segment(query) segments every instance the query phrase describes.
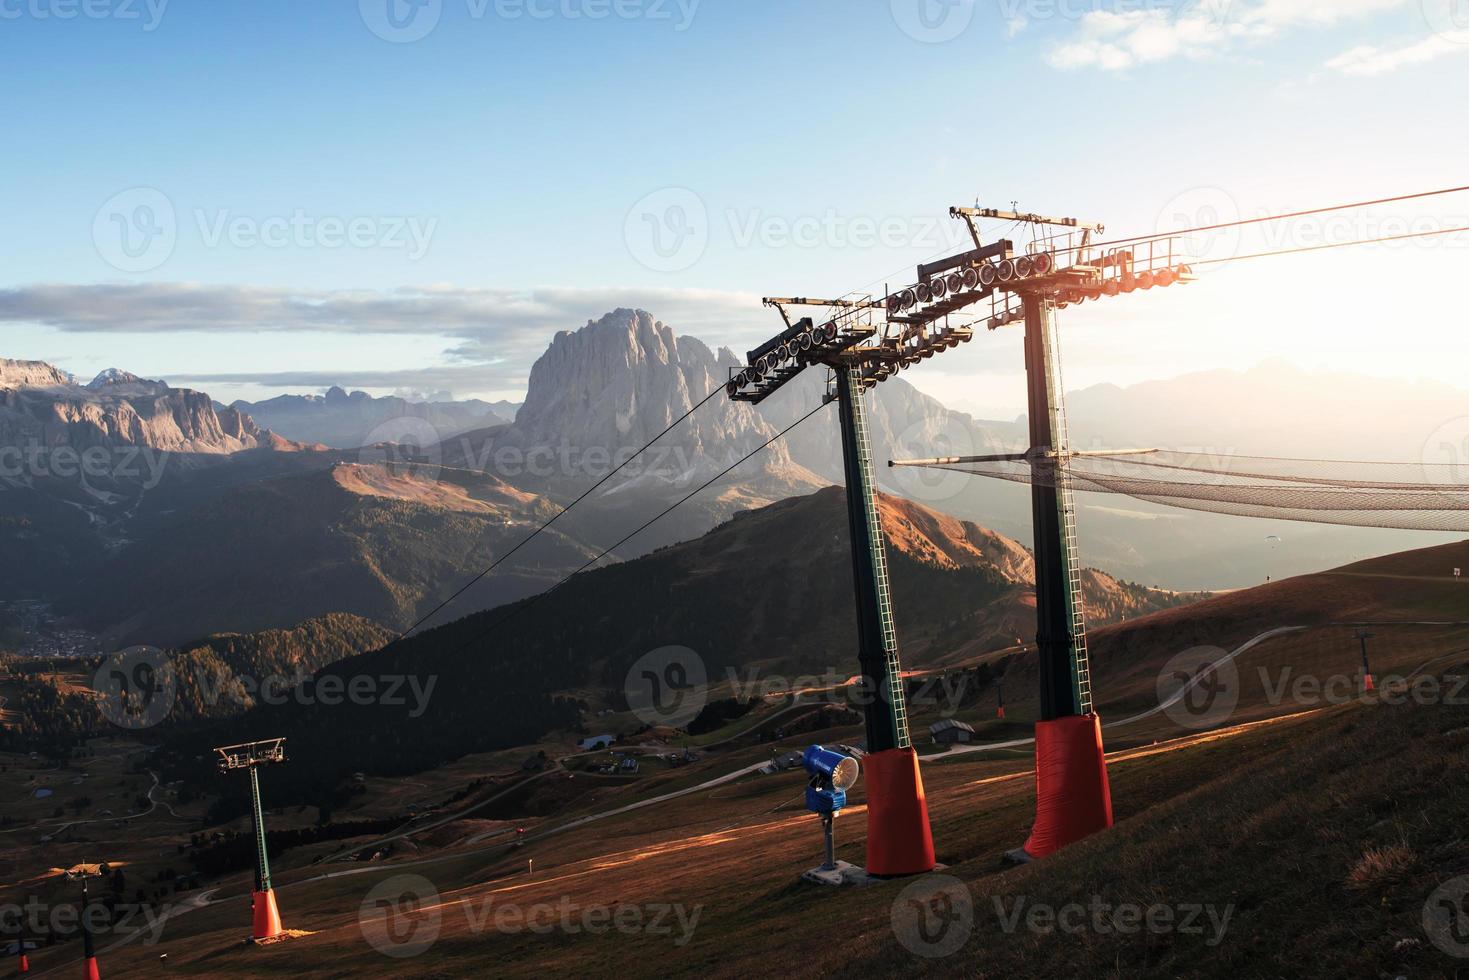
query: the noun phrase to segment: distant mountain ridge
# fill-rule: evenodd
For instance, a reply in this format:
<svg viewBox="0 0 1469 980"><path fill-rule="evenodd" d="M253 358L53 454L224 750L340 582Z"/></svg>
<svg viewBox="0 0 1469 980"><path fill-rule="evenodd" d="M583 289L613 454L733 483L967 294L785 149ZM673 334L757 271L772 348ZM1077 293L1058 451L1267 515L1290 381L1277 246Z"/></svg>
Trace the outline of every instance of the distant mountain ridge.
<svg viewBox="0 0 1469 980"><path fill-rule="evenodd" d="M355 770L408 773L466 754L533 742L551 730L576 724L575 692L596 691L615 702L636 659L671 643L695 650L711 679L756 670L763 676L849 676L858 670L845 492L833 487L740 514L698 538L635 559L577 575L553 593L472 615L325 668L324 674L437 677L433 710L413 718L388 705L344 706L326 713L311 705L266 706L249 713L212 738L257 728L288 735L297 767L286 793L312 793ZM908 501L883 496L881 500L899 636L906 668L931 666L1019 643L1034 632L1032 566L1028 552L1015 541ZM1089 611L1098 624L1174 607L1187 600L1088 570L1083 585ZM486 705L525 705L532 710L489 710Z"/></svg>
<svg viewBox="0 0 1469 980"><path fill-rule="evenodd" d="M286 448L285 441L260 428L250 416L235 409L216 410L211 398L198 391L174 388L114 369L103 373L86 386L77 383L75 378L44 362L0 360L0 446L114 450L129 447L192 454L228 454L256 448Z"/></svg>
<svg viewBox="0 0 1469 980"><path fill-rule="evenodd" d="M460 401L414 401L396 396L374 397L362 391L350 392L336 385L322 395L283 395L259 402L235 401L231 407L256 419L261 424L294 440L346 449L413 436L418 441L450 438L465 431L508 424L516 406L507 402L490 403L476 400ZM414 421L426 423L426 427L414 427Z"/></svg>

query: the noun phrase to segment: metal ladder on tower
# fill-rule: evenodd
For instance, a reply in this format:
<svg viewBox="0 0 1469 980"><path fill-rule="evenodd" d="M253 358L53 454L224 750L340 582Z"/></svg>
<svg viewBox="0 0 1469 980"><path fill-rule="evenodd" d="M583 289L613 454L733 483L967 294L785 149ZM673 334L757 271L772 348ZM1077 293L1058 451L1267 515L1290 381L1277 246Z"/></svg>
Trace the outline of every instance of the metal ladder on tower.
<svg viewBox="0 0 1469 980"><path fill-rule="evenodd" d="M1063 558L1066 568L1070 630L1075 664L1076 696L1079 714L1086 715L1094 711L1084 605L1083 574L1076 529L1077 525L1073 489L1070 472L1070 448L1064 384L1059 346L1059 334L1055 317L1050 317L1049 338L1051 375L1050 382L1053 404L1053 434L1057 498L1063 541Z"/></svg>
<svg viewBox="0 0 1469 980"><path fill-rule="evenodd" d="M888 568L875 483L869 478L870 501L865 501L863 509L869 529L869 539L872 543L882 642L886 662L885 681L893 686L891 699L899 749L911 747L904 688L901 675L901 666L894 619ZM873 473L866 411L859 405L854 407L855 446L860 465L869 476ZM853 397L860 400L866 396L860 388L854 388Z"/></svg>

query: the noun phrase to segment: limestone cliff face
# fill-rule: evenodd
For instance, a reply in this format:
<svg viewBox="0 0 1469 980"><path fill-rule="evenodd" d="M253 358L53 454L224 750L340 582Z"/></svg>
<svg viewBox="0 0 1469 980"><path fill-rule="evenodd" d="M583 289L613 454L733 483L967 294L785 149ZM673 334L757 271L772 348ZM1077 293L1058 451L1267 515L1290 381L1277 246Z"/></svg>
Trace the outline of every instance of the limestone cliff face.
<svg viewBox="0 0 1469 980"><path fill-rule="evenodd" d="M629 453L646 444L713 390L724 385L737 362L729 350L716 353L698 339L682 337L644 311L617 310L579 330L558 333L531 372L526 400L514 423L501 437L504 443L527 449L569 450L573 457L593 452ZM731 402L721 393L659 443L661 464L649 467L679 482L710 476L776 435L777 427L747 404ZM792 460L788 446L778 441L741 468L742 483L783 483L791 491L814 488L822 482Z"/></svg>
<svg viewBox="0 0 1469 980"><path fill-rule="evenodd" d="M260 429L250 417L234 409L217 410L208 395L191 390L170 388L165 382L148 381L115 369L104 372L85 386L50 365L40 362L0 360L0 446L86 449L136 447L172 452L213 455L277 445L271 434Z"/></svg>

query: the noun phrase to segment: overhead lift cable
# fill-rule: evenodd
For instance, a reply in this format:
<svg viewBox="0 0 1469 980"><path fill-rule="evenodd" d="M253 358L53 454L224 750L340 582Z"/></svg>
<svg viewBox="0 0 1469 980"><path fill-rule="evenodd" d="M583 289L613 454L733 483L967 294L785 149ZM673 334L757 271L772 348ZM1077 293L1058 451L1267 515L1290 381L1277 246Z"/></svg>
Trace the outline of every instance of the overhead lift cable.
<svg viewBox="0 0 1469 980"><path fill-rule="evenodd" d="M563 577L548 589L526 599L457 649L456 654L478 643L502 627L517 615L558 590L578 575L590 569L600 561L685 503L727 475L739 466L767 448L826 407L827 402L822 402L690 492L601 552L574 571Z"/></svg>
<svg viewBox="0 0 1469 980"><path fill-rule="evenodd" d="M722 390L722 386L717 386L661 432L609 472L592 486L546 521L445 600L399 635L398 640L403 640L451 604L553 524L573 508L588 498L614 476L707 403Z"/></svg>
<svg viewBox="0 0 1469 980"><path fill-rule="evenodd" d="M1099 248L1195 234L1204 232L1311 216L1333 212L1381 205L1469 191L1469 185L1429 191L1406 194L1353 203L1335 205L1273 215L1268 215L1202 226L1135 236L1095 243L1094 247Z"/></svg>

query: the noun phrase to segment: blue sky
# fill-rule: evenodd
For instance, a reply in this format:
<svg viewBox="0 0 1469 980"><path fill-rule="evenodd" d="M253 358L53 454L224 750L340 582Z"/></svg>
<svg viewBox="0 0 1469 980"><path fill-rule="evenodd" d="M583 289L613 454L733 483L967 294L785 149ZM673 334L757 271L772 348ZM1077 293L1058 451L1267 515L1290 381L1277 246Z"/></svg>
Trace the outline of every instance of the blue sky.
<svg viewBox="0 0 1469 980"><path fill-rule="evenodd" d="M643 306L683 331L740 348L775 324L760 295L837 293L911 281L913 264L959 241L947 206L971 202L1095 218L1122 236L1231 211L1244 216L1468 183L1469 132L1458 104L1469 78L1469 7L1460 0L1118 0L421 0L248 0L0 0L0 61L11 97L0 103L0 196L9 231L0 247L0 356L49 359L82 375L114 364L230 397L346 384L515 397L548 337L618 305ZM1307 366L1456 381L1467 350L1456 309L1469 235L1424 244L1220 266L1191 288L1068 311L1069 383L1127 382L1284 356ZM1020 412L1018 338L997 335L907 377L952 404L990 416ZM1206 244L1242 252L1335 236L1394 232L1398 223L1469 224L1469 195L1456 195Z"/></svg>

